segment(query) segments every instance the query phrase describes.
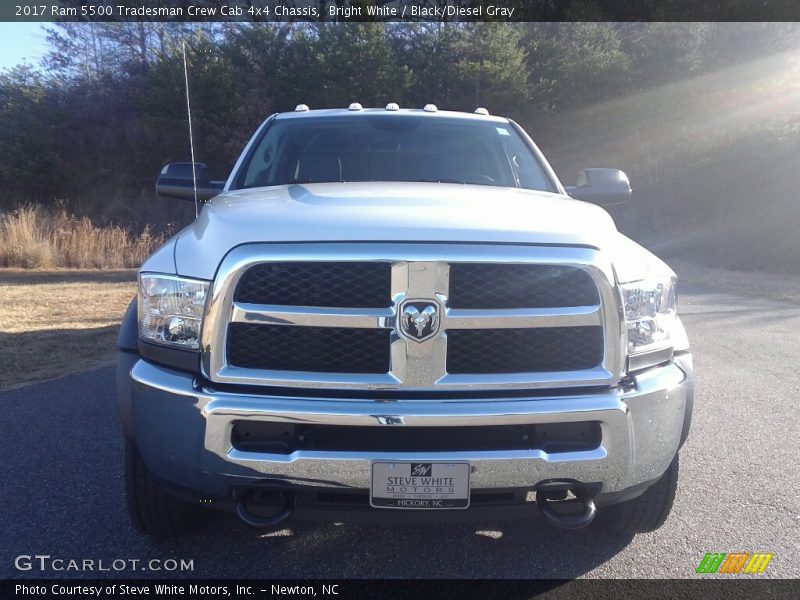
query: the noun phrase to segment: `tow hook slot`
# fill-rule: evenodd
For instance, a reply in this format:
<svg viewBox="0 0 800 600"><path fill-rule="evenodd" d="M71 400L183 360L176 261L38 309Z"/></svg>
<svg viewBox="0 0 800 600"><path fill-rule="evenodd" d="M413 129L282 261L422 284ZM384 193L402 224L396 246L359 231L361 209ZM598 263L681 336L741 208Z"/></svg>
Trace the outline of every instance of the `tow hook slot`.
<svg viewBox="0 0 800 600"><path fill-rule="evenodd" d="M596 508L594 500L595 494L588 488L576 481L549 481L547 487L536 490L536 504L541 514L551 523L559 528L574 530L586 527L593 521L596 513ZM562 512L554 507L560 504L565 507L573 507L577 503L582 504L582 512ZM567 492L572 492L575 497L575 500L566 500ZM555 489L548 489L551 485Z"/></svg>
<svg viewBox="0 0 800 600"><path fill-rule="evenodd" d="M236 507L236 513L239 518L249 526L257 528L275 528L289 520L294 515L294 495L288 494L284 505L276 514L266 517L254 515L247 508L248 503L252 498L255 492L251 490L244 491Z"/></svg>

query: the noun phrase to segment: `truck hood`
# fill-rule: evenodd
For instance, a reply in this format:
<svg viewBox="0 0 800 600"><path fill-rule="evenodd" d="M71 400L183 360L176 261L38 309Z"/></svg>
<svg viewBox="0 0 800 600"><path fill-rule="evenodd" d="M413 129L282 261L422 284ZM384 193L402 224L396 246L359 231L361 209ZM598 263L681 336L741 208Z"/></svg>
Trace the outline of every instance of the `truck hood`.
<svg viewBox="0 0 800 600"><path fill-rule="evenodd" d="M435 183L322 183L291 185L233 191L222 194L204 206L198 218L170 241L143 266L143 270L161 270L172 252L175 272L182 275L212 280L217 267L227 252L239 244L259 242L346 242L350 241L519 243L590 246L626 256L626 263L646 261L650 253L618 233L609 214L601 208L557 194L504 187ZM640 273L647 265L628 266Z"/></svg>

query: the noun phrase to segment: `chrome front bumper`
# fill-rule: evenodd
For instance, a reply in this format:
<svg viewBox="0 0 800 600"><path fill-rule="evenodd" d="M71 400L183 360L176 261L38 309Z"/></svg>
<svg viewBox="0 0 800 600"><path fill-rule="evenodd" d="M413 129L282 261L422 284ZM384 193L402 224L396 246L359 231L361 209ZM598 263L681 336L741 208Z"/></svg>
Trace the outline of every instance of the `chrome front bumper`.
<svg viewBox="0 0 800 600"><path fill-rule="evenodd" d="M369 489L372 460L421 461L467 461L472 464L471 488L532 488L543 481L569 479L589 484L601 484L602 493L619 492L660 477L678 451L686 409L692 393L691 356L685 355L671 364L643 372L626 387L594 393L561 396L475 400L356 400L254 395L214 391L197 386L193 376L132 358L128 387L120 385L121 403L130 407L128 430L149 468L161 478L183 488L216 497L228 496L232 487L255 485L266 482L303 487ZM233 422L244 420L290 423L383 427L425 426L432 427L563 423L592 421L601 424L602 440L598 447L587 451L548 453L538 450L447 452L362 452L296 451L289 455L239 451L230 444Z"/></svg>

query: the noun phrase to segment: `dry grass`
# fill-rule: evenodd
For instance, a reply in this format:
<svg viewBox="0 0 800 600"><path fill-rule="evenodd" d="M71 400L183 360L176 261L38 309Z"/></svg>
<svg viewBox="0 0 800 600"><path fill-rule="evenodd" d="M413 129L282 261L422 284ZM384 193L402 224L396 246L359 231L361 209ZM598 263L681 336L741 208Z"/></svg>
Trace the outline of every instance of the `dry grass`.
<svg viewBox="0 0 800 600"><path fill-rule="evenodd" d="M16 270L0 269L0 389L56 378L66 374L88 370L113 363L115 356L116 335L124 312L136 292L136 270L98 271L54 271Z"/></svg>
<svg viewBox="0 0 800 600"><path fill-rule="evenodd" d="M79 219L69 214L63 209L50 212L35 206L24 206L11 213L0 215L0 266L7 267L51 269L55 267L78 268L123 268L138 267L151 252L163 243L165 237L152 235L147 227L142 234L137 236L120 227L114 226L100 228L93 225L90 219L84 217Z"/></svg>

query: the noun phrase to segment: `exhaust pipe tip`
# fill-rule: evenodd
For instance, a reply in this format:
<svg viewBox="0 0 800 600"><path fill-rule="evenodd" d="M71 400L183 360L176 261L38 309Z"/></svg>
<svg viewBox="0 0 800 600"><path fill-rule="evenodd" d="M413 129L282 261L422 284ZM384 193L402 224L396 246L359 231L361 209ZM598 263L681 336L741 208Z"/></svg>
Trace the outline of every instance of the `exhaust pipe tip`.
<svg viewBox="0 0 800 600"><path fill-rule="evenodd" d="M267 517L263 517L254 515L248 510L247 505L249 500L253 494L252 490L244 493L236 506L236 514L243 522L252 527L262 529L273 529L286 522L294 515L294 505L293 496L288 496L283 508L277 514Z"/></svg>
<svg viewBox="0 0 800 600"><path fill-rule="evenodd" d="M536 490L536 504L541 514L552 524L563 529L575 530L584 528L591 524L596 514L596 506L594 500L594 494L584 486L573 482L563 482L571 485L567 490L561 490L550 492L543 490ZM564 499L567 491L571 491L583 506L583 510L576 514L566 514L558 512L554 507Z"/></svg>

